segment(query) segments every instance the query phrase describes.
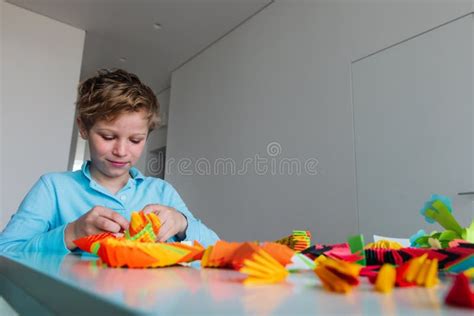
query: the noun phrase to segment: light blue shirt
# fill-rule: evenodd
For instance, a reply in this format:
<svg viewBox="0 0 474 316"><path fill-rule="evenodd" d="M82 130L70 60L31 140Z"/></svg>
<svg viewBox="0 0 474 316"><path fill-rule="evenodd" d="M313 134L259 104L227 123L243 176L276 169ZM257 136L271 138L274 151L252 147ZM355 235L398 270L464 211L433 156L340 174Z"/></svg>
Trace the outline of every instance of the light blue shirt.
<svg viewBox="0 0 474 316"><path fill-rule="evenodd" d="M206 247L213 244L220 238L200 221L192 215L175 189L167 182L157 178L143 176L137 168L130 168L131 177L126 185L114 195L109 192L92 178L89 171L89 161L83 164L82 169L74 172L50 173L41 176L19 206L17 213L12 216L11 220L0 235L0 252L23 251L45 251L65 253L69 252L64 241L64 231L67 224L77 219L95 206L103 206L113 210L130 220L132 211L139 211L149 204L159 204L171 207L181 212L187 217L188 224L185 240L191 241L196 240ZM167 241L179 241L176 236Z"/></svg>

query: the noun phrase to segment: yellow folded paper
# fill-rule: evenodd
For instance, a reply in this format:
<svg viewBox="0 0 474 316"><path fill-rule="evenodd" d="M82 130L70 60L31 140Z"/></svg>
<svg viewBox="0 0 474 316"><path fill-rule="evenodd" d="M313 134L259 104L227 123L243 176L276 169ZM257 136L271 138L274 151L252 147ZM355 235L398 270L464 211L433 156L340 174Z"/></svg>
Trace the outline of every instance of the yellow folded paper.
<svg viewBox="0 0 474 316"><path fill-rule="evenodd" d="M439 282L438 275L438 261L436 258L431 260L427 258L426 252L424 255L411 259L408 263L408 268L405 275L405 280L408 282L415 282L418 286L431 287L435 285Z"/></svg>
<svg viewBox="0 0 474 316"><path fill-rule="evenodd" d="M375 283L375 290L379 292L386 293L387 293L391 292L395 284L396 276L396 268L389 264L384 264L380 270L377 276Z"/></svg>
<svg viewBox="0 0 474 316"><path fill-rule="evenodd" d="M244 280L244 284L259 284L276 283L285 280L288 275L288 272L283 265L276 260L265 251L262 249L260 249L252 255L252 259L248 259L244 260L244 266L239 270L240 272L248 275L248 278Z"/></svg>
<svg viewBox="0 0 474 316"><path fill-rule="evenodd" d="M394 241L384 240L379 240L379 241L367 244L364 248L365 249L391 249L398 250L404 247L399 243Z"/></svg>

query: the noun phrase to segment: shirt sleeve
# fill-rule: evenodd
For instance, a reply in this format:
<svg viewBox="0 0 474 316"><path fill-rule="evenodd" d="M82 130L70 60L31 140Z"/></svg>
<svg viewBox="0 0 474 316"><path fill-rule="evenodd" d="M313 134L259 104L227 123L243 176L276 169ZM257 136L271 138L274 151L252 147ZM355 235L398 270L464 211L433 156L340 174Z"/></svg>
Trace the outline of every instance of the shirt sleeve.
<svg viewBox="0 0 474 316"><path fill-rule="evenodd" d="M70 252L67 248L64 239L64 231L67 225L55 226L57 212L57 208L53 190L46 177L42 176L35 184L26 196L20 205L16 213L12 217L2 233L0 235L0 252L15 252L19 251L28 252L35 252L46 251L60 253L66 253Z"/></svg>
<svg viewBox="0 0 474 316"><path fill-rule="evenodd" d="M182 213L187 219L188 225L186 230L184 239L177 239L177 237L172 237L176 241L180 241L184 240L188 241L192 241L196 240L200 243L205 247L215 244L219 239L218 235L214 231L210 229L190 212L182 199L175 189L170 185L168 184L167 190L169 195L169 206L174 208Z"/></svg>

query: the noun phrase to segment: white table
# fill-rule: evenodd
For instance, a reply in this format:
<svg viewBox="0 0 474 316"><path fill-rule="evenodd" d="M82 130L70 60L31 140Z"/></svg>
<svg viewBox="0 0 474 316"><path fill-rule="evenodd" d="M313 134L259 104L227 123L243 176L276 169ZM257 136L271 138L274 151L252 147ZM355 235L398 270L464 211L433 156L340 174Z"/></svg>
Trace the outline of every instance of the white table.
<svg viewBox="0 0 474 316"><path fill-rule="evenodd" d="M363 315L473 315L472 311L445 306L443 300L449 285L443 283L433 289L419 288L406 288L396 289L390 294L381 294L373 291L372 285L363 277L361 285L347 295L326 292L312 271L308 271L291 275L285 283L260 286L244 286L241 282L245 276L236 271L216 269L202 269L190 267L175 267L151 269L119 269L109 268L98 265L97 257L70 254L65 256L52 254L34 253L6 254L0 258L0 294L21 314L32 314L36 315L61 314L139 315L143 314L172 315L194 314L217 315L327 315L340 314Z"/></svg>

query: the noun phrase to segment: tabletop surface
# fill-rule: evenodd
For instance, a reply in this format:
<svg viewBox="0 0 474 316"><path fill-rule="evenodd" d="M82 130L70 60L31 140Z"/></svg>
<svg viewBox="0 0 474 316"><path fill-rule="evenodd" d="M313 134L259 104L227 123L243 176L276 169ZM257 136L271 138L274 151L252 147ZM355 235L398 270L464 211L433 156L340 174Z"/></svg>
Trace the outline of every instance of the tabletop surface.
<svg viewBox="0 0 474 316"><path fill-rule="evenodd" d="M472 315L472 311L446 306L443 300L450 285L443 282L434 288L429 289L420 287L404 288L396 288L390 295L374 292L373 287L365 278L361 278L361 285L348 294L337 294L328 292L323 289L319 280L312 271L292 273L285 283L253 286L243 285L242 280L246 277L237 271L218 269L205 269L189 266L177 266L165 268L147 269L109 268L100 264L96 256L71 254L63 255L36 253L25 253L23 254L3 254L17 264L23 265L56 281L92 294L101 300L132 311L137 314L176 315L188 314L273 315L303 315L314 314L329 315L333 314L378 315L442 315L446 314Z"/></svg>

